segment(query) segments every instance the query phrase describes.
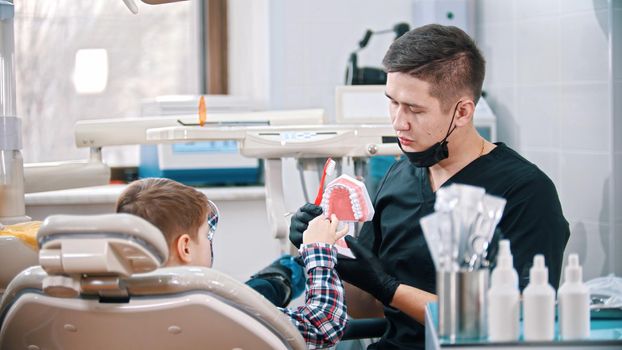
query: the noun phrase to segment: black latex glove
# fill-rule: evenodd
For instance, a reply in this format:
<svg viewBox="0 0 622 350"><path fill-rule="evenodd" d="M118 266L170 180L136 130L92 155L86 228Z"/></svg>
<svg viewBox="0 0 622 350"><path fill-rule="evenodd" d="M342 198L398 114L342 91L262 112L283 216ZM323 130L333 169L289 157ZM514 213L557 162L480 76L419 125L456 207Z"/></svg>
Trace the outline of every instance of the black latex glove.
<svg viewBox="0 0 622 350"><path fill-rule="evenodd" d="M350 236L346 236L345 241L357 259L352 259L345 257L338 257L338 263L336 268L341 278L347 282L369 293L384 304L385 306L389 306L400 283L395 278L384 271L379 260L373 253L363 246L358 243L356 239Z"/></svg>
<svg viewBox="0 0 622 350"><path fill-rule="evenodd" d="M321 207L315 205L310 203L306 203L301 207L300 207L296 213L292 216L291 220L289 238L292 244L297 248L299 248L303 241L303 232L308 228L308 223L316 217L322 214L323 211Z"/></svg>

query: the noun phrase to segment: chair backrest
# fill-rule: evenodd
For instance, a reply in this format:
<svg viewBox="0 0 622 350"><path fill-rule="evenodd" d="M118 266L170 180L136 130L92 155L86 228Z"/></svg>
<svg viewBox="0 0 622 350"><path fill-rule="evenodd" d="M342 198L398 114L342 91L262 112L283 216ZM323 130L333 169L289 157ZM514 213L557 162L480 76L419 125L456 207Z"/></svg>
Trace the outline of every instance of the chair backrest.
<svg viewBox="0 0 622 350"><path fill-rule="evenodd" d="M0 237L0 296L3 294L9 283L9 282L23 270L32 266L38 265L38 256L36 251L31 247L26 244L20 239L14 236L4 235Z"/></svg>
<svg viewBox="0 0 622 350"><path fill-rule="evenodd" d="M43 225L38 236L41 266L33 267L22 272L10 283L0 305L0 348L67 349L133 349L138 348L161 349L194 349L198 348L223 349L305 349L305 344L300 334L285 315L254 290L224 274L208 268L190 267L159 268L169 254L166 243L159 230L140 218L125 214L111 214L99 216L78 217L74 216L50 217Z"/></svg>

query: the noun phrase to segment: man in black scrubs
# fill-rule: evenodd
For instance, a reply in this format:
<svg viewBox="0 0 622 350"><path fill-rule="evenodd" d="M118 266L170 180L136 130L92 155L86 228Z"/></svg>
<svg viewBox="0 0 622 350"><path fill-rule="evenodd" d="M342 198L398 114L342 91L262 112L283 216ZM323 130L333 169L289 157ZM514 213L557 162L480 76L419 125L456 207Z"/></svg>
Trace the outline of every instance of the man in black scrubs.
<svg viewBox="0 0 622 350"><path fill-rule="evenodd" d="M510 239L521 290L528 282L530 264L535 254L544 254L549 271L549 282L558 288L564 248L569 237L569 227L564 217L554 184L541 170L504 144L488 142L478 134L473 123L473 113L481 92L485 71L485 61L472 39L459 28L436 25L428 25L408 32L393 43L386 54L383 63L387 72L386 95L389 101L391 121L405 157L393 165L384 178L374 199L375 216L372 221L364 224L357 240L347 239L357 259L339 259L338 270L341 277L350 284L345 286L349 314L355 317L387 317L388 328L379 342L370 349L411 349L424 347L424 311L426 303L435 300L435 269L418 220L434 211L435 193L439 188L454 183L467 184L485 188L487 193L505 198L507 202L499 227L504 238ZM306 203L293 217L289 239L297 246L309 220L321 213L321 208Z"/></svg>

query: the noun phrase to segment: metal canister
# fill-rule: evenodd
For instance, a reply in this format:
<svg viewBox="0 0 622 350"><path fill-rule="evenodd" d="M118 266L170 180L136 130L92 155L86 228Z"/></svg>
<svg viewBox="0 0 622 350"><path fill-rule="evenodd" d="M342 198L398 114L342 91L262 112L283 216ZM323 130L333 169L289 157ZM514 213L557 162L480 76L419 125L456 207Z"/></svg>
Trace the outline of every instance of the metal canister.
<svg viewBox="0 0 622 350"><path fill-rule="evenodd" d="M487 334L486 322L487 302L486 297L489 284L489 269L478 269L480 270L437 271L437 290L439 310L439 336L451 340L486 338Z"/></svg>

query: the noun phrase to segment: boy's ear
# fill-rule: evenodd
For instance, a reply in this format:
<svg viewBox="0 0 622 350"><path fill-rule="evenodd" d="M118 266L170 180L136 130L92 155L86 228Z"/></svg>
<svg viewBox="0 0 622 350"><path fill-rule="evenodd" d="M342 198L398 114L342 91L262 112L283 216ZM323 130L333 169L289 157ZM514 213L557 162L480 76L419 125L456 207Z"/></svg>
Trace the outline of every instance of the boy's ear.
<svg viewBox="0 0 622 350"><path fill-rule="evenodd" d="M191 250L190 246L191 237L187 234L183 234L178 237L175 243L174 247L180 262L183 264L189 264L191 261Z"/></svg>

